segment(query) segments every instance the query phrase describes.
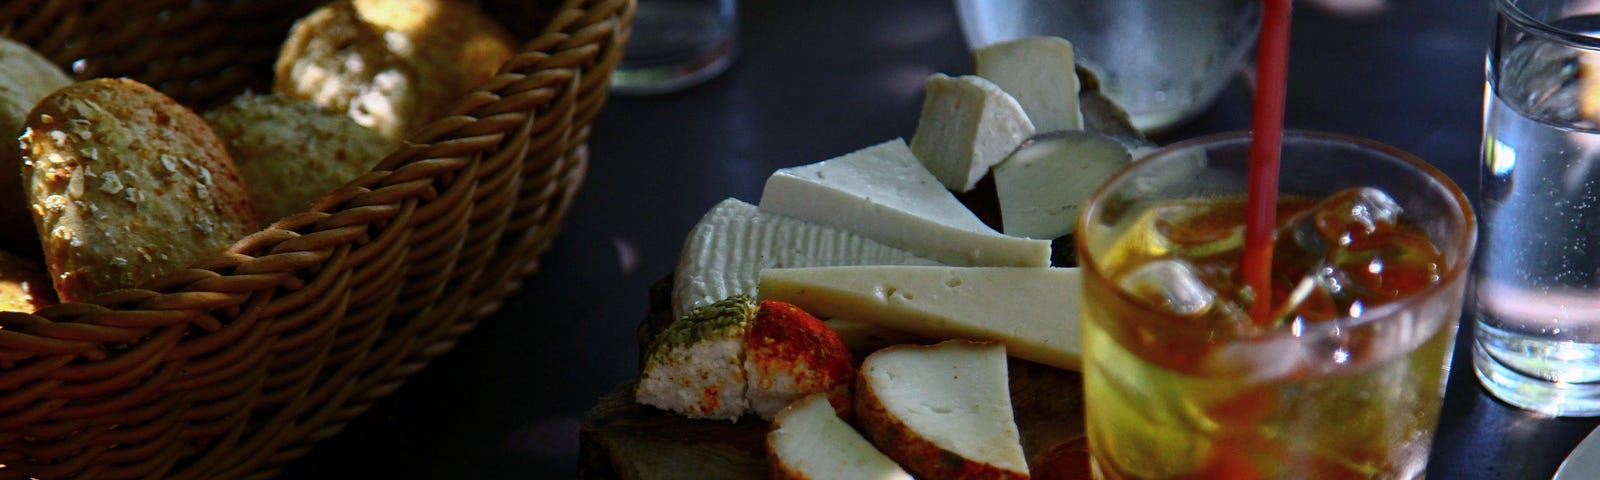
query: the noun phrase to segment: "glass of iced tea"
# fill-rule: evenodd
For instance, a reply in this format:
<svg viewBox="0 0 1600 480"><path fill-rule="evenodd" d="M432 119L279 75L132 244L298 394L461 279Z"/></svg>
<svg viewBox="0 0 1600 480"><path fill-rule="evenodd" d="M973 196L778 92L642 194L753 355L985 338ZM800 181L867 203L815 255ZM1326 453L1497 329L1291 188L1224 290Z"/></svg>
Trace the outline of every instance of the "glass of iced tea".
<svg viewBox="0 0 1600 480"><path fill-rule="evenodd" d="M1243 132L1198 138L1164 148L1127 167L1094 193L1079 222L1077 249L1084 276L1084 374L1088 431L1095 476L1102 479L1251 478L1419 478L1423 475L1443 396L1462 305L1465 276L1476 238L1472 209L1459 188L1441 172L1408 153L1369 140L1333 134L1289 130L1284 136L1270 292L1253 292L1240 274L1250 136ZM1271 301L1271 316L1251 319L1252 303Z"/></svg>

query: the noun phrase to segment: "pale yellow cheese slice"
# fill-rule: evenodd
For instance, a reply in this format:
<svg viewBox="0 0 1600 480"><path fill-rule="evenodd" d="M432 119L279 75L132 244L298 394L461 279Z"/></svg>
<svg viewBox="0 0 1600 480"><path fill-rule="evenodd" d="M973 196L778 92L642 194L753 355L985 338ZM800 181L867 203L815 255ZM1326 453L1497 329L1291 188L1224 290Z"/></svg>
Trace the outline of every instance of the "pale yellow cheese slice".
<svg viewBox="0 0 1600 480"><path fill-rule="evenodd" d="M939 266L852 266L838 267L767 269L760 271L759 298L786 301L822 318L840 317L934 339L994 340L1005 345L1011 356L1064 369L1080 370L1082 349L1079 324L1081 276L1076 268L956 267Z"/></svg>

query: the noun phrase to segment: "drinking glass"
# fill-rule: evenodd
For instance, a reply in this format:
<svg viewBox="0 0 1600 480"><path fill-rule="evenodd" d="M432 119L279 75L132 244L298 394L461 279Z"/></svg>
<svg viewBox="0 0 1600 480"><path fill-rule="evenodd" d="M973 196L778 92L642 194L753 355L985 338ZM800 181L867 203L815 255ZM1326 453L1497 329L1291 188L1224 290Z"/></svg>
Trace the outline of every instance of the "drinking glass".
<svg viewBox="0 0 1600 480"><path fill-rule="evenodd" d="M613 93L629 95L648 95L674 92L699 84L725 71L731 64L736 54L738 30L738 0L638 0L632 31L621 60L612 76L611 89Z"/></svg>
<svg viewBox="0 0 1600 480"><path fill-rule="evenodd" d="M1158 133L1193 118L1211 105L1241 68L1255 44L1261 15L1260 0L955 0L967 44L974 49L993 43L1025 36L1059 36L1072 43L1078 62L1096 73L1103 91L1129 113L1133 124L1148 133Z"/></svg>
<svg viewBox="0 0 1600 480"><path fill-rule="evenodd" d="M1369 140L1333 134L1289 130L1284 137L1280 179L1279 227L1273 261L1275 305L1289 304L1269 326L1256 326L1247 313L1250 293L1225 267L1237 268L1251 139L1245 131L1204 137L1168 146L1125 168L1094 193L1081 216L1077 244L1083 276L1084 381L1088 435L1096 478L1421 478L1443 399L1475 237L1475 222L1467 198L1446 176L1412 155ZM1348 301L1349 293L1378 292L1392 288L1381 301Z"/></svg>
<svg viewBox="0 0 1600 480"><path fill-rule="evenodd" d="M1474 366L1481 384L1494 396L1517 407L1563 416L1600 416L1600 248L1591 242L1600 235L1600 1L1562 0L1494 0L1498 24L1487 59L1480 193L1482 244L1474 271L1475 313Z"/></svg>

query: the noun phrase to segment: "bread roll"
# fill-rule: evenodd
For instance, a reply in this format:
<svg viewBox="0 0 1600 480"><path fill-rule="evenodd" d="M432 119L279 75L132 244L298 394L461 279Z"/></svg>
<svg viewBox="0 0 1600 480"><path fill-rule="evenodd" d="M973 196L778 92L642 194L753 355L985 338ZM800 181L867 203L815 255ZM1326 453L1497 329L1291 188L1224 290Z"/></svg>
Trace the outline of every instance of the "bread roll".
<svg viewBox="0 0 1600 480"><path fill-rule="evenodd" d="M261 219L271 221L306 210L310 203L322 195L368 171L396 146L393 141L339 113L309 102L289 100L277 95L246 94L235 98L232 102L205 114L216 134L223 142L249 188L250 195Z"/></svg>
<svg viewBox="0 0 1600 480"><path fill-rule="evenodd" d="M73 84L48 95L30 112L22 140L24 177L29 179L29 199L53 283L62 301L79 301L103 292L133 286L183 267L226 246L256 229L256 215L245 187L225 149L201 117L146 85L127 79L98 79Z"/></svg>
<svg viewBox="0 0 1600 480"><path fill-rule="evenodd" d="M287 98L309 100L347 114L359 123L398 141L410 131L447 113L457 96L488 79L514 54L514 44L509 34L498 24L471 5L453 0L336 0L297 21L281 51L275 67L275 91Z"/></svg>
<svg viewBox="0 0 1600 480"><path fill-rule="evenodd" d="M30 313L55 303L55 295L50 287L51 283L50 278L43 265L36 261L0 250L0 311L10 311Z"/></svg>
<svg viewBox="0 0 1600 480"><path fill-rule="evenodd" d="M37 235L28 209L21 176L21 161L16 140L21 134L26 116L39 100L53 91L72 83L71 79L65 72L28 46L0 36L0 247L23 253L36 253L39 249Z"/></svg>

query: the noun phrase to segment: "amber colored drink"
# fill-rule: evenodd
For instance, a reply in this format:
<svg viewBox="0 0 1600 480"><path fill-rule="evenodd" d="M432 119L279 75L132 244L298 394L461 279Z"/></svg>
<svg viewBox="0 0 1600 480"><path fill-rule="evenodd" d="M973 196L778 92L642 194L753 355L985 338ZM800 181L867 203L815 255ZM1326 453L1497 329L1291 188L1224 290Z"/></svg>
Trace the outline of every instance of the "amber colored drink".
<svg viewBox="0 0 1600 480"><path fill-rule="evenodd" d="M1420 478L1424 471L1448 372L1461 307L1464 270L1473 245L1474 229L1470 210L1457 188L1431 167L1397 150L1350 137L1294 132L1285 137L1283 189L1292 193L1279 201L1271 292L1252 292L1239 273L1243 228L1243 169L1249 136L1210 137L1172 146L1128 168L1095 194L1079 228L1079 254L1085 273L1083 325L1087 422L1095 475L1100 478ZM1264 325L1249 317L1250 306L1257 300L1271 301L1273 315Z"/></svg>

